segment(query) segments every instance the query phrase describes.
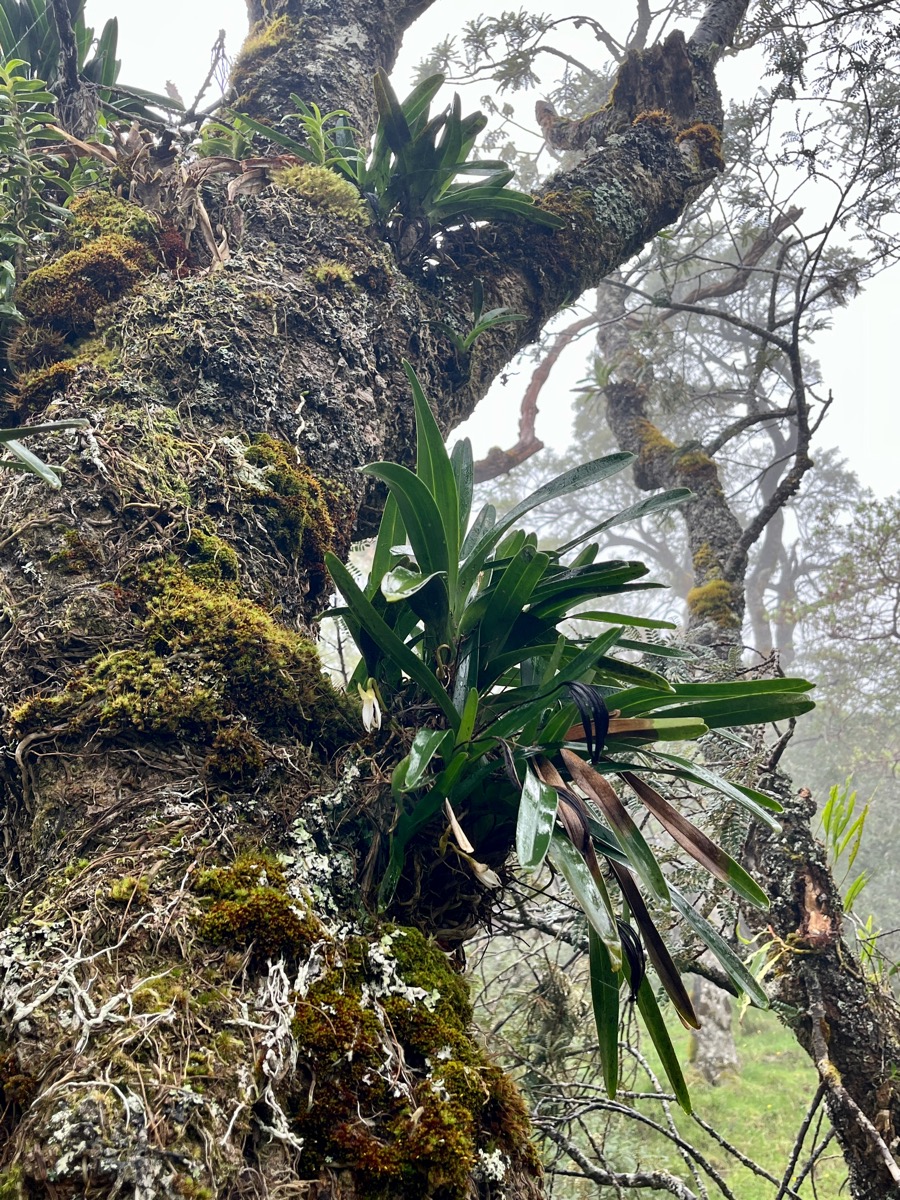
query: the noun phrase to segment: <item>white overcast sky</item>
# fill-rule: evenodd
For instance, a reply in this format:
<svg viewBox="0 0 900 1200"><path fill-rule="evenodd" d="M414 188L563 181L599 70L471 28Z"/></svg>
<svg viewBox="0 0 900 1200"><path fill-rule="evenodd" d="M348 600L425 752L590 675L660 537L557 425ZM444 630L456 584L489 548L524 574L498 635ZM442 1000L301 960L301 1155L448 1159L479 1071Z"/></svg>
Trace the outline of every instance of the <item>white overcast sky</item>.
<svg viewBox="0 0 900 1200"><path fill-rule="evenodd" d="M900 448L900 390L896 348L900 273L897 268L872 282L861 297L835 314L832 330L820 336L816 347L826 385L833 391L834 403L821 437L824 444L838 445L863 482L883 496L900 489L897 466ZM119 17L119 56L122 60L121 81L161 92L167 80L174 82L187 102L192 99L208 68L210 51L220 28L226 29L226 45L231 56L237 52L247 27L245 0L86 0L86 18L98 31L109 16ZM398 69L401 92L408 72L431 47L478 14L511 8L509 0L439 0L410 33ZM528 365L504 387L497 384L466 428L478 456L492 445L514 443L519 395L530 370ZM565 393L584 373L580 351L564 361L544 392L537 432L549 446L564 447L569 435L569 401ZM572 0L541 0L532 6L540 12L571 13L576 7ZM582 33L576 53L589 56L594 43ZM606 0L601 6L605 13L622 11L621 0Z"/></svg>

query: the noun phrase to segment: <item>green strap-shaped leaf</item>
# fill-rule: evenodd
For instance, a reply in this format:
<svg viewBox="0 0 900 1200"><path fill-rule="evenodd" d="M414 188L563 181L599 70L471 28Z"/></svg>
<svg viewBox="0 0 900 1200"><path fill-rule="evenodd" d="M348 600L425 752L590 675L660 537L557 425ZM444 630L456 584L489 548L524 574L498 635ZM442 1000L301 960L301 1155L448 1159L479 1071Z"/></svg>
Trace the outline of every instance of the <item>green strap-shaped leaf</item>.
<svg viewBox="0 0 900 1200"><path fill-rule="evenodd" d="M672 886L670 890L674 906L697 935L716 957L730 979L760 1008L768 1008L768 999L761 986L728 943L710 923L703 917L677 888Z"/></svg>
<svg viewBox="0 0 900 1200"><path fill-rule="evenodd" d="M560 555L566 554L577 546L600 533L619 524L684 504L693 494L686 488L676 488L656 494L640 501L592 527L557 550Z"/></svg>
<svg viewBox="0 0 900 1200"><path fill-rule="evenodd" d="M325 554L326 567L354 617L383 652L396 663L397 667L418 684L437 704L454 730L459 726L459 717L450 698L435 676L428 668L397 636L380 616L355 582L344 564L331 552Z"/></svg>
<svg viewBox="0 0 900 1200"><path fill-rule="evenodd" d="M410 791L418 786L432 760L445 743L452 744L453 738L452 730L419 729L414 738L409 754L409 764L406 771L403 790Z"/></svg>
<svg viewBox="0 0 900 1200"><path fill-rule="evenodd" d="M649 978L645 976L641 982L637 997L637 1006L677 1100L682 1109L689 1115L692 1111L692 1104L688 1088L683 1075L679 1061L657 1002ZM625 970L628 970L626 961Z"/></svg>
<svg viewBox="0 0 900 1200"><path fill-rule="evenodd" d="M621 800L609 782L576 754L564 748L561 755L572 778L595 802L608 821L618 841L638 875L656 898L663 904L670 903L669 889L661 868L648 844Z"/></svg>
<svg viewBox="0 0 900 1200"><path fill-rule="evenodd" d="M578 614L578 621L602 621L610 624L631 626L655 629L674 630L679 627L673 622L605 611L589 611Z"/></svg>
<svg viewBox="0 0 900 1200"><path fill-rule="evenodd" d="M612 861L610 865L619 883L623 898L627 904L638 927L650 958L664 988L683 1025L688 1028L698 1029L700 1024L692 1003L677 969L653 921L630 870Z"/></svg>
<svg viewBox="0 0 900 1200"><path fill-rule="evenodd" d="M698 702L716 700L724 702L774 696L786 693L798 694L808 692L814 685L802 679L773 679L716 683L675 684L668 695L660 697L658 690L641 688L630 689L617 698L619 708L623 715L637 715L654 710L660 706L667 707L677 704L687 706Z"/></svg>
<svg viewBox="0 0 900 1200"><path fill-rule="evenodd" d="M581 855L568 838L560 830L554 830L552 834L548 854L551 861L563 876L590 923L604 942L608 950L613 969L618 970L622 964L621 945L610 898L601 880L595 880Z"/></svg>
<svg viewBox="0 0 900 1200"><path fill-rule="evenodd" d="M467 692L462 711L459 728L456 735L456 746L462 745L471 739L474 731L478 710L480 697L477 687L472 686Z"/></svg>
<svg viewBox="0 0 900 1200"><path fill-rule="evenodd" d="M383 577L391 569L393 562L391 551L393 547L403 544L406 540L406 533L395 497L389 493L383 512L376 541L372 564L366 587L366 594L370 598L378 591Z"/></svg>
<svg viewBox="0 0 900 1200"><path fill-rule="evenodd" d="M617 1093L619 1066L618 1040L620 976L614 971L606 943L589 924L590 980L592 1007L597 1031L598 1045L605 1087L609 1098L614 1099Z"/></svg>
<svg viewBox="0 0 900 1200"><path fill-rule="evenodd" d="M492 656L502 651L516 619L528 603L550 560L547 554L533 551L530 547L524 546L504 570L491 596L478 628L482 669L488 669Z"/></svg>
<svg viewBox="0 0 900 1200"><path fill-rule="evenodd" d="M530 768L526 767L519 805L516 833L516 849L520 865L527 870L537 870L542 864L548 852L554 827L558 803L558 795L555 789L542 783Z"/></svg>
<svg viewBox="0 0 900 1200"><path fill-rule="evenodd" d="M672 658L694 660L697 656L694 652L680 647L632 639L620 638L619 645L623 648L662 658Z"/></svg>
<svg viewBox="0 0 900 1200"><path fill-rule="evenodd" d="M0 443L18 439L28 435L87 427L89 423L87 419L80 418L49 422L18 427L10 427L0 430Z"/></svg>
<svg viewBox="0 0 900 1200"><path fill-rule="evenodd" d="M380 119L380 125L390 149L399 156L412 141L412 134L406 117L385 71L380 66L376 71L374 82L374 92Z"/></svg>
<svg viewBox="0 0 900 1200"><path fill-rule="evenodd" d="M395 497L408 538L420 570L426 574L448 571L448 550L442 518L434 499L425 484L406 468L394 463L378 462L362 467L361 473L375 477L386 483Z"/></svg>
<svg viewBox="0 0 900 1200"><path fill-rule="evenodd" d="M14 454L23 468L29 472L39 476L47 484L54 489L58 489L62 486L58 474L40 458L29 450L20 442L14 439L5 439L5 447ZM3 465L20 465L11 463Z"/></svg>
<svg viewBox="0 0 900 1200"><path fill-rule="evenodd" d="M430 492L438 509L443 524L448 563L448 590L452 600L459 560L460 540L460 521L459 498L455 473L441 433L420 383L410 363L403 359L403 366L409 380L413 395L416 419L417 455L416 474Z"/></svg>
<svg viewBox="0 0 900 1200"><path fill-rule="evenodd" d="M469 550L461 576L460 585L465 590L472 587L491 550L507 530L513 527L524 514L552 499L573 493L622 470L634 460L634 454L619 452L574 468L541 487L514 507L498 522L491 528L480 534ZM470 544L467 537L466 548Z"/></svg>
<svg viewBox="0 0 900 1200"><path fill-rule="evenodd" d="M728 796L765 824L775 832L780 832L781 826L771 814L782 811L782 806L775 800L751 789L743 789L697 763L667 751L652 751L653 758L674 764L680 769L679 774L684 778Z"/></svg>
<svg viewBox="0 0 900 1200"><path fill-rule="evenodd" d="M474 488L474 463L471 442L467 437L456 442L451 453L451 463L456 481L459 506L459 545L463 542L468 528Z"/></svg>

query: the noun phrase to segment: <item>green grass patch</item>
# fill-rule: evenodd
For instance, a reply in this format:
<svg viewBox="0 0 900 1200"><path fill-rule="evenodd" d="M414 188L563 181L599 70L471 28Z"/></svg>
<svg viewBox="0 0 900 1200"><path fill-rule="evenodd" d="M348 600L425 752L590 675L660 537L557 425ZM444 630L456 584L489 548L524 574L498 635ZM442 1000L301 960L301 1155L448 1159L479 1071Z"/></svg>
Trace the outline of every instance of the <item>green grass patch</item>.
<svg viewBox="0 0 900 1200"><path fill-rule="evenodd" d="M686 1072L696 1113L734 1147L781 1181L800 1125L815 1093L818 1077L808 1057L773 1014L750 1009L736 1032L740 1070L713 1087L691 1068ZM698 1149L722 1176L738 1200L771 1200L776 1190L771 1183L740 1164L728 1151L674 1104L670 1107L680 1135ZM832 1141L814 1168L815 1194L809 1175L800 1189L800 1195L811 1200L836 1200L845 1194L846 1169L838 1146ZM696 1190L677 1150L656 1134L642 1135L635 1124L635 1147L644 1167L665 1168ZM682 1063L689 1059L690 1035L684 1030L673 1032L673 1040ZM812 1152L818 1112L797 1163L800 1170ZM637 1102L639 1108L661 1124L666 1122L659 1103ZM824 1115L818 1138L824 1137L830 1127ZM652 1051L646 1054L655 1071L660 1067ZM720 1194L712 1181L706 1180L711 1196ZM641 1195L664 1197L664 1192L646 1192Z"/></svg>

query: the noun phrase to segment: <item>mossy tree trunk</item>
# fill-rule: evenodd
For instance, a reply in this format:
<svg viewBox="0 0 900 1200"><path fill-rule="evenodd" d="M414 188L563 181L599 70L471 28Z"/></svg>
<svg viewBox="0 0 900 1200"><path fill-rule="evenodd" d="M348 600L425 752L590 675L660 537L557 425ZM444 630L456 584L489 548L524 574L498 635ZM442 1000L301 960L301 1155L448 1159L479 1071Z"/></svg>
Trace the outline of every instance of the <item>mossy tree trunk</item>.
<svg viewBox="0 0 900 1200"><path fill-rule="evenodd" d="M81 198L55 258L24 280L17 300L28 319L11 350L19 375L8 403L27 419L89 415L92 425L69 458L60 494L23 475L6 484L0 500L4 757L5 928L0 938L0 1078L4 1091L1 1194L41 1197L435 1196L538 1196L541 1178L519 1095L471 1036L468 995L448 955L472 925L454 910L453 886L477 918L487 900L458 867L441 875L442 912L418 884L407 892L402 929L369 912L359 882L377 878L392 813L387 783L406 731L363 738L357 708L323 679L310 636L329 591L322 556L373 530L378 504L356 471L372 459L410 460L413 412L401 360L411 359L448 430L469 413L496 374L574 294L596 283L671 220L718 169L719 105L712 68L746 6L713 1L705 41L674 36L648 59L630 58L613 141L546 185L539 200L567 222L554 234L531 225L481 226L447 233L437 263L399 261L346 196L273 189L232 202L210 187L201 210L176 171L115 180L154 212L104 194ZM347 105L363 130L374 124L368 81L375 66L391 67L404 29L428 3L252 1L252 35L234 70L239 104L263 119L277 118L292 90L326 110ZM487 304L526 313L528 321L491 332L462 363L435 322L468 331L473 283L481 280ZM664 101L678 120L633 120ZM207 251L191 229L209 215ZM60 447L35 438L34 447L52 460Z"/></svg>

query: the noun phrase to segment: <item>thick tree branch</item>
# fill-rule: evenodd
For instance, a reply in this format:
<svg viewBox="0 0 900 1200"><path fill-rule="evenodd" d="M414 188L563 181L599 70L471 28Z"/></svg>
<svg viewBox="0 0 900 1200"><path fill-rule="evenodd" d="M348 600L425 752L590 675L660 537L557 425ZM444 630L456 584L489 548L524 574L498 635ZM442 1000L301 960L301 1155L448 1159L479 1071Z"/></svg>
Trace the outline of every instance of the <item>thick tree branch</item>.
<svg viewBox="0 0 900 1200"><path fill-rule="evenodd" d="M247 0L251 32L233 66L230 100L237 109L272 125L295 107L289 96L294 92L307 102L315 102L324 113L343 108L351 113L351 122L361 133L365 145L375 128L375 111L372 81L377 66L391 72L405 31L435 0L414 0L396 5L389 0L342 0L338 5L312 0Z"/></svg>

